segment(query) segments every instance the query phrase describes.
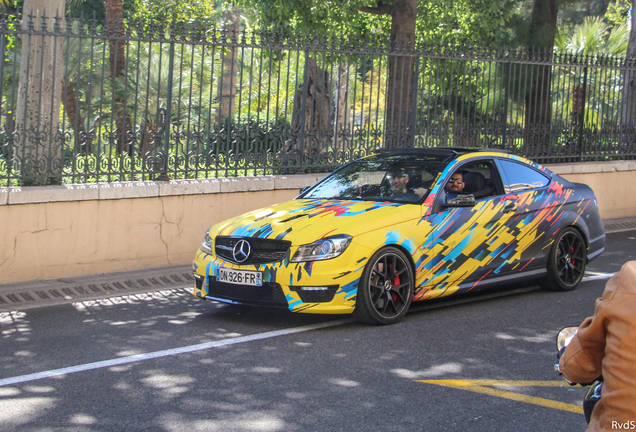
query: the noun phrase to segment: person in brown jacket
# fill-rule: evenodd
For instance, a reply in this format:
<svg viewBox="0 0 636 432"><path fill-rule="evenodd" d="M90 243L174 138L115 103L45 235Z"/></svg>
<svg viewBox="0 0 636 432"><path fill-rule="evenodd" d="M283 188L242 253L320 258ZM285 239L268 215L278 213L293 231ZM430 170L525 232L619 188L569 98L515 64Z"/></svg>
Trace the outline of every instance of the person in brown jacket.
<svg viewBox="0 0 636 432"><path fill-rule="evenodd" d="M597 299L594 316L585 319L564 352L559 361L561 372L566 379L574 383L590 383L601 375L605 378L600 400L594 408L587 431L636 430L636 261L629 261L623 265L622 269L609 280L601 298Z"/></svg>

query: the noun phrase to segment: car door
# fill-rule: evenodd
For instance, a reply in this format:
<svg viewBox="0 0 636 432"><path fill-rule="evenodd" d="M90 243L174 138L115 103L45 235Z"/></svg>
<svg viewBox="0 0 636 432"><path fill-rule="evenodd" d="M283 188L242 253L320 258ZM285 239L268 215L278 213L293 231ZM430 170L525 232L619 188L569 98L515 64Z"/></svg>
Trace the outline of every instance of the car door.
<svg viewBox="0 0 636 432"><path fill-rule="evenodd" d="M500 169L505 192L504 201L505 222L506 232L510 239L502 264L498 271L502 274L514 272L529 272L533 269L544 269L549 248L545 247L549 243L548 234L550 225L554 222L550 216L555 205L559 205L559 200L554 200L548 189L551 181L550 177L539 170L522 162L503 158L496 161L497 165Z"/></svg>
<svg viewBox="0 0 636 432"><path fill-rule="evenodd" d="M475 205L470 207L445 207L446 192L440 192L432 215L428 216L426 226L432 227L433 231L422 246L423 255L418 261L415 300L438 297L455 293L460 289L469 290L471 284L493 272L500 263L498 258L500 245L509 239L497 239L493 233L497 233L505 222L500 220L503 209L503 186L498 169L493 159L478 159L461 164L450 172L442 181L446 182L455 173L462 171L466 173L477 173L485 177L486 183L483 189L475 190L464 186L466 190L470 190L477 196Z"/></svg>

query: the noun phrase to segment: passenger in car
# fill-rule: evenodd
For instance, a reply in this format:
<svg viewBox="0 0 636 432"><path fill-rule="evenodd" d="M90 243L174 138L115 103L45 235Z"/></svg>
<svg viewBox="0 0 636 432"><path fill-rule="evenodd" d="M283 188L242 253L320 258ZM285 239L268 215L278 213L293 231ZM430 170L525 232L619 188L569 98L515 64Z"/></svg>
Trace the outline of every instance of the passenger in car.
<svg viewBox="0 0 636 432"><path fill-rule="evenodd" d="M464 175L467 172L460 170L453 174L446 184L445 188L446 192L457 193L461 192L464 188L465 184L464 183Z"/></svg>

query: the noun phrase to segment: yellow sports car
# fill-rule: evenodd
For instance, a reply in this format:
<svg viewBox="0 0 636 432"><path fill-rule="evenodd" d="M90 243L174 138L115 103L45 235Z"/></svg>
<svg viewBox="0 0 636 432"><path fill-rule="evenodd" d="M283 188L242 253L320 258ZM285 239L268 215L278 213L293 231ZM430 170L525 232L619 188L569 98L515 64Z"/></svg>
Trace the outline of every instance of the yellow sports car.
<svg viewBox="0 0 636 432"><path fill-rule="evenodd" d="M294 312L326 314L353 314L365 323L390 324L402 319L412 302L478 290L499 283L534 277L545 288L555 290L573 290L581 281L587 261L604 251L605 235L593 192L588 186L569 182L541 166L521 157L498 151L456 148L431 148L427 149L387 149L347 164L304 191L294 200L253 211L217 224L209 229L193 263L196 297L225 303L285 307Z"/></svg>

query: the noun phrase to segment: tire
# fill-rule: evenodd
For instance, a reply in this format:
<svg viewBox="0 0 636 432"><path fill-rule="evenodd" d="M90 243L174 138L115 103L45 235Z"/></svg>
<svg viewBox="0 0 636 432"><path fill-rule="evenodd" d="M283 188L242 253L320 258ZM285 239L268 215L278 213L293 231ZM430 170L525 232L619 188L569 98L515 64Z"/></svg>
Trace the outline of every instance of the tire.
<svg viewBox="0 0 636 432"><path fill-rule="evenodd" d="M409 259L402 251L394 247L387 247L378 251L373 255L364 269L358 290L354 316L361 321L370 324L383 325L394 324L401 320L406 313L411 303L414 289L414 274Z"/></svg>
<svg viewBox="0 0 636 432"><path fill-rule="evenodd" d="M541 285L544 289L555 291L570 291L576 289L581 281L584 273L587 262L587 247L579 231L572 227L568 227L560 231L549 254L547 268L548 273Z"/></svg>

